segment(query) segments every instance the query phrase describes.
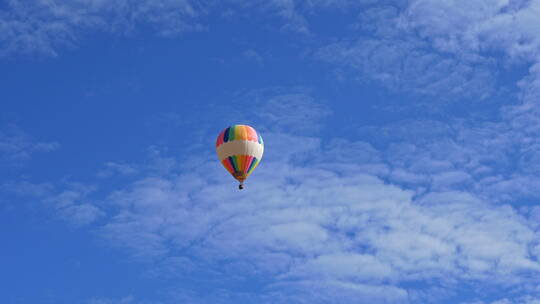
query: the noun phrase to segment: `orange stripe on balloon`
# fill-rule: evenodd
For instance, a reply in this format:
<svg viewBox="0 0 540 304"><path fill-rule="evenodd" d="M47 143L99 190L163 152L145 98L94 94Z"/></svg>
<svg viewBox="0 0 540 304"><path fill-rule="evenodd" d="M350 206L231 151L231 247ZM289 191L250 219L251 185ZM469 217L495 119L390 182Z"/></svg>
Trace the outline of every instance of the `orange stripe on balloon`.
<svg viewBox="0 0 540 304"><path fill-rule="evenodd" d="M245 167L246 167L247 159L246 155L242 155L238 157L241 159L239 166L240 170L240 171L244 173L246 172Z"/></svg>
<svg viewBox="0 0 540 304"><path fill-rule="evenodd" d="M243 159L241 155L235 155L237 172L242 172L243 164Z"/></svg>
<svg viewBox="0 0 540 304"><path fill-rule="evenodd" d="M244 139L245 140L249 140L249 133L248 133L249 131L247 126L243 126L242 129L242 136Z"/></svg>
<svg viewBox="0 0 540 304"><path fill-rule="evenodd" d="M242 170L245 173L247 173L248 167L249 167L250 157L249 155L245 155L243 156L244 160Z"/></svg>
<svg viewBox="0 0 540 304"><path fill-rule="evenodd" d="M251 141L255 141L257 140L257 136L256 132L252 127L248 126L246 126L247 136L247 140Z"/></svg>

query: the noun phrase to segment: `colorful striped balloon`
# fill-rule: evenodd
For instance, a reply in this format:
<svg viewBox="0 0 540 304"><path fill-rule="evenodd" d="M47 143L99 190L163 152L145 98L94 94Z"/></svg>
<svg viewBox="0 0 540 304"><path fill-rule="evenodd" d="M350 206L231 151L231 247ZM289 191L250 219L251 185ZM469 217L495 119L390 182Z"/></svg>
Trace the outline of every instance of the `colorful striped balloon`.
<svg viewBox="0 0 540 304"><path fill-rule="evenodd" d="M247 125L234 125L223 130L219 135L216 142L216 148L218 157L222 164L236 180L237 179L240 183L239 189L243 189L243 183L258 165L263 155L264 149L264 144L261 136L257 133L255 129Z"/></svg>

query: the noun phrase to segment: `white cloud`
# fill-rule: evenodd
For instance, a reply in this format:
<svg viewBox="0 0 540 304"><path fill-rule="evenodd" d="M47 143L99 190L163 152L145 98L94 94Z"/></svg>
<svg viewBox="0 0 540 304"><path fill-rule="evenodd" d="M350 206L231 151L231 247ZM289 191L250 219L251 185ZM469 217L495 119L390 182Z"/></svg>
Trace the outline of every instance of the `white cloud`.
<svg viewBox="0 0 540 304"><path fill-rule="evenodd" d="M540 302L540 298L536 297L532 295L524 295L526 296L521 296L511 299L505 298L494 301L489 304L539 304Z"/></svg>
<svg viewBox="0 0 540 304"><path fill-rule="evenodd" d="M85 226L93 223L99 219L103 218L106 214L101 208L97 206L90 196L97 189L93 186L86 185L79 183L34 183L24 180L22 181L12 181L0 185L0 194L14 195L27 201L33 205L33 207L42 204L54 210L56 216L75 226Z"/></svg>
<svg viewBox="0 0 540 304"><path fill-rule="evenodd" d="M139 170L134 166L126 164L113 162L108 162L103 166L106 167L99 172L98 172L97 176L100 177L105 177L103 178L110 177L115 175L126 176L130 176L136 174Z"/></svg>
<svg viewBox="0 0 540 304"><path fill-rule="evenodd" d="M505 0L497 1L470 1L465 4L460 1L446 1L418 0L412 1L410 5L400 17L400 24L405 31L413 31L423 38L429 41L431 46L441 52L454 54L463 60L474 63L496 61L500 66L516 64L524 64L529 65L529 74L517 83L520 91L520 105L511 105L502 109L502 114L515 130L527 135L539 129L540 123L537 117L538 109L537 102L540 90L539 62L540 58L540 1L536 0L526 1L509 1Z"/></svg>
<svg viewBox="0 0 540 304"><path fill-rule="evenodd" d="M208 26L206 17L210 15L214 17L241 16L251 18L254 13L266 17L279 17L272 26L282 30L305 34L311 33L306 16L321 9L334 8L344 8L357 5L356 1L342 0L282 0L260 1L230 0L219 2L208 0L137 0L133 1L119 0L106 1L102 0L9 0L0 12L0 56L14 54L42 54L56 56L60 48L76 46L89 32L105 32L115 34L132 34L141 26L149 28L158 35L168 37L188 32L204 30Z"/></svg>
<svg viewBox="0 0 540 304"><path fill-rule="evenodd" d="M232 181L215 162L207 162L190 173L144 178L111 194L108 201L116 206L118 213L103 227L102 234L137 257L155 260L188 259L190 272L199 267L224 275L224 280L251 265L247 276L271 278L273 288L260 291L267 296L272 292L282 293L285 288L291 288L297 294L308 294L321 299L336 293L351 295L350 299L344 297L342 303L353 302L353 296L385 302L408 301L408 292L415 291L414 287L399 287L403 282L434 281L452 285L456 281L484 282L489 278L490 284L515 287L535 279L520 276L524 272L537 273L540 269L536 254L528 250L537 242L538 236L526 219L512 207L490 205L469 192L441 192L422 196L421 200L414 199L414 193L385 183L373 176L342 170L338 166L321 169L315 163L307 167L296 164L293 157L289 161L266 160L249 181L245 191L238 193ZM325 160L325 152L320 148L308 153L319 154ZM390 291L382 299L381 290ZM298 145L303 146L303 139L297 138ZM180 265L176 272L182 272L185 267Z"/></svg>
<svg viewBox="0 0 540 304"><path fill-rule="evenodd" d="M22 161L29 159L31 155L37 152L49 152L58 149L60 145L55 142L41 142L37 141L18 127L15 125L10 125L0 130L0 158L12 164L18 164Z"/></svg>
<svg viewBox="0 0 540 304"><path fill-rule="evenodd" d="M92 299L87 302L87 304L131 304L138 303L133 296L129 296L119 299L97 298Z"/></svg>
<svg viewBox="0 0 540 304"><path fill-rule="evenodd" d="M252 49L249 49L243 52L243 56L247 59L255 62L259 65L263 65L264 60L262 55L258 52Z"/></svg>
<svg viewBox="0 0 540 304"><path fill-rule="evenodd" d="M342 280L359 279L368 282L380 282L393 276L392 272L393 270L390 266L381 262L375 257L371 255L352 253L339 253L335 254L326 254L318 256L295 268L293 268L287 276L303 278L315 277L320 278L326 278Z"/></svg>
<svg viewBox="0 0 540 304"><path fill-rule="evenodd" d="M374 81L394 90L430 97L429 104L436 100L453 101L472 100L487 100L500 94L499 89L507 84L498 83L499 73L511 73L513 67L519 64L530 65L529 75L516 84L521 91L518 107L515 100L505 102L509 105L501 110L501 116L517 131L529 135L528 141L534 140L531 135L540 129L537 102L540 90L538 68L540 57L540 1L535 0L529 1L470 1L466 3L459 1L414 0L404 5L392 5L380 4L371 6L360 14L356 33L319 49L315 57L330 63L348 78L352 77L364 81Z"/></svg>
<svg viewBox="0 0 540 304"><path fill-rule="evenodd" d="M487 1L483 0L464 3L457 1L448 1L444 2L428 0L418 0L412 2L405 12L403 20L405 25L419 31L420 35L433 40L434 46L442 50L457 53L468 52L481 53L492 49L504 51L510 58L518 59L537 60L540 53L540 22L537 17L540 12L540 2L536 0L528 1L510 1L506 0L494 1Z"/></svg>
<svg viewBox="0 0 540 304"><path fill-rule="evenodd" d="M382 126L362 127L359 134L380 148L375 153L379 158L379 166L386 166L387 170L367 171L387 180L408 187L416 187L418 195L427 191L469 191L491 203L510 203L519 205L537 203L540 196L535 190L540 182L540 177L537 173L538 161L536 153L539 141L526 130L516 129L507 122L475 122L459 120L449 120L448 122L404 120ZM358 154L363 157L356 157L357 162L378 163L373 161L362 160L362 158L373 153L358 148ZM353 155L352 151L346 153Z"/></svg>
<svg viewBox="0 0 540 304"><path fill-rule="evenodd" d="M82 203L82 204L66 206L58 211L62 218L64 218L68 220L72 223L78 226L82 226L90 224L94 222L98 219L103 217L105 214L104 212L92 204Z"/></svg>
<svg viewBox="0 0 540 304"><path fill-rule="evenodd" d="M164 150L151 149L151 165L139 166L133 180L108 193L103 200L114 212L103 218L100 234L114 246L122 247L133 256L152 265L152 275L182 278L198 273L210 280L225 282L232 280L262 282L249 292L229 286L201 297L197 291L178 290L178 297L196 303L234 301L273 303L318 303L338 299L340 303L354 303L359 299L376 302L421 302L430 299L447 299L464 286L479 294L483 288L511 288L517 293L530 290L526 286L538 284L540 238L537 232L536 209L515 209L492 197L508 193L501 185L498 192L488 187L507 180L503 173L512 156L513 144L522 140L502 124L489 124L472 127L455 122L415 121L373 129L380 137L389 134L381 151L369 143L340 138L322 143L320 139L300 134L314 130L330 115L307 91L289 93L275 89L271 94L266 91L258 102L270 101L271 106L262 118L255 118L264 133L268 153L241 193L237 191L234 181L210 154L200 153L191 161L185 158L181 165ZM315 114L300 119L294 109L311 107ZM295 124L299 120L311 128Z"/></svg>
<svg viewBox="0 0 540 304"><path fill-rule="evenodd" d="M403 289L389 285L380 285L362 284L340 281L312 281L307 280L273 285L272 287L281 291L271 294L272 300L265 301L265 303L356 303L360 302L383 303L408 303L408 293Z"/></svg>
<svg viewBox="0 0 540 304"><path fill-rule="evenodd" d="M85 226L93 223L97 220L105 216L105 212L95 205L89 197L96 189L94 186L85 185L80 183L69 183L63 186L65 186L64 190L58 190L47 195L41 198L43 202L52 206L55 210L58 216L73 225L78 226Z"/></svg>
<svg viewBox="0 0 540 304"><path fill-rule="evenodd" d="M11 0L7 3L8 8L0 12L0 44L2 51L0 55L5 55L15 53L34 53L50 55L56 55L59 47L75 45L84 33L93 30L104 31L116 33L130 33L141 23L154 27L157 34L165 36L175 35L183 32L200 30L202 26L195 20L198 16L205 13L205 9L196 1L186 0L130 1L116 0L112 1L92 0L78 0L74 1L56 0L33 0L29 1Z"/></svg>
<svg viewBox="0 0 540 304"><path fill-rule="evenodd" d="M300 134L305 135L320 131L322 121L332 114L332 112L328 105L313 97L313 92L309 89L300 87L298 88L276 88L257 90L251 91L241 97L242 103L246 103L244 113L234 113L236 119L242 118L242 115L246 115L246 120L255 124L264 126L260 131L269 131L275 133L281 133L285 135L296 134Z"/></svg>
<svg viewBox="0 0 540 304"><path fill-rule="evenodd" d="M384 18L385 20L377 20L377 24L393 24L392 28L376 27L370 30L376 31L375 36L359 33L356 37L328 45L317 51L315 57L335 65L353 77L363 82L372 81L382 84L392 90L436 97L445 100L449 99L453 100L467 98L471 100L486 99L495 93L494 87L496 71L492 68L490 62L485 62L472 64L451 55L433 51L429 44L408 32L399 30L399 19L396 11L393 15L372 12L373 16L362 15L362 27L366 29L365 23L372 22L371 18Z"/></svg>
<svg viewBox="0 0 540 304"><path fill-rule="evenodd" d="M11 193L22 196L35 197L42 197L47 195L54 190L54 185L47 183L40 183L36 184L26 181L22 181L20 182L8 182L2 185L1 185L0 189L6 192Z"/></svg>

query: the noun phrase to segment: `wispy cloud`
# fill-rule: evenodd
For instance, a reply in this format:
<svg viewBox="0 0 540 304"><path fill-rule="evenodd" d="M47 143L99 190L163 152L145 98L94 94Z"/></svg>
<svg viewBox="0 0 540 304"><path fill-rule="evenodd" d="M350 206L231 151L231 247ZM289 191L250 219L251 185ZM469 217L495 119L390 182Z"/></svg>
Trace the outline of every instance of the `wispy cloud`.
<svg viewBox="0 0 540 304"><path fill-rule="evenodd" d="M416 43L408 41L398 42L394 40L361 40L353 43L339 43L328 46L320 50L317 56L326 61L346 67L347 72L356 72L359 80L377 81L389 88L395 90L449 98L467 98L484 99L493 94L494 72L487 66L479 65L473 66L450 56L424 51L425 45L420 42Z"/></svg>
<svg viewBox="0 0 540 304"><path fill-rule="evenodd" d="M496 71L489 61L476 62L472 63L459 57L454 54L438 51L428 42L416 35L415 31L402 26L403 20L402 13L395 7L383 5L368 9L360 14L356 33L340 41L323 47L316 52L315 57L339 67L349 79L351 75L359 81L375 81L393 90L431 96L435 96L439 99L486 99L495 93L494 86L496 79Z"/></svg>
<svg viewBox="0 0 540 304"><path fill-rule="evenodd" d="M341 8L354 5L354 1L328 0L304 1L288 0L256 1L230 0L221 2L188 0L146 0L126 1L78 0L74 1L58 0L9 0L0 12L0 56L11 54L41 54L55 56L60 48L76 46L90 32L104 32L116 34L134 34L140 26L149 28L158 35L167 37L174 36L187 32L204 30L208 25L205 18L210 15L218 17L226 10L229 15L251 15L255 12L267 16L276 16L281 20L279 26L282 30L304 34L311 33L305 15L317 8Z"/></svg>
<svg viewBox="0 0 540 304"><path fill-rule="evenodd" d="M452 192L436 192L415 200L413 192L385 184L376 177L334 169L309 168L270 160L254 175L246 193L238 194L215 163L207 163L198 170L190 173L158 178L143 178L128 187L114 192L108 200L120 210L103 228L103 235L115 244L130 249L135 256L162 260L186 258L196 267L211 268L226 278L247 266L254 267L249 276L271 277L273 284L301 293L323 298L337 292L351 295L350 302L354 295L367 299L391 302L407 300L407 291L415 287L401 288L400 283L429 280L450 288L458 281L484 281L489 278L492 285L515 286L535 279L522 277L522 272L537 273L540 269L537 254L529 250L537 241L536 233L521 214L508 206L492 206L470 193ZM387 289L392 292L382 294L378 291Z"/></svg>
<svg viewBox="0 0 540 304"><path fill-rule="evenodd" d="M57 48L75 45L88 31L103 31L115 33L130 33L140 24L145 24L154 28L157 34L165 36L175 35L183 32L199 30L203 28L195 19L206 11L200 2L188 0L158 1L102 1L98 0L52 1L33 0L29 1L9 0L5 10L0 11L0 55L16 53L23 53L57 55Z"/></svg>
<svg viewBox="0 0 540 304"><path fill-rule="evenodd" d="M479 99L496 103L498 78L497 73L503 73L515 64L525 64L529 66L528 74L512 88L516 94L504 101L506 105L499 109L500 115L489 115L480 120L466 118L459 120L450 113L444 113L444 121L416 121L404 120L385 126L361 127L361 133L378 146L392 144L382 148L386 162L392 168L388 176L382 170L379 176L405 186L409 185L422 186L431 191L464 190L471 191L491 202L510 202L526 204L539 198L531 189L536 189L539 179L537 175L538 146L537 133L540 128L537 101L540 94L539 56L540 52L540 35L537 18L540 1L501 1L494 3L487 1L475 1L464 5L455 1L441 1L418 0L403 6L376 5L360 14L356 34L320 49L315 56L332 64L363 81L375 81L391 89L430 97L430 103L442 100L462 103L464 99L473 101Z"/></svg>
<svg viewBox="0 0 540 304"><path fill-rule="evenodd" d="M540 1L473 1L464 6L454 1L444 2L420 0L412 2L401 17L400 22L404 29L415 31L423 38L429 41L431 46L440 51L453 54L470 62L483 62L496 60L504 64L511 65L517 63L530 65L529 72L517 85L521 91L520 105L512 105L503 110L504 116L516 130L520 130L525 135L539 129L537 100L540 92L540 76L539 72L540 48L540 34L539 27Z"/></svg>
<svg viewBox="0 0 540 304"><path fill-rule="evenodd" d="M259 65L263 65L264 60L262 56L256 51L252 49L249 49L243 52L243 56L247 59L255 62Z"/></svg>
<svg viewBox="0 0 540 304"><path fill-rule="evenodd" d="M43 142L37 141L17 126L15 125L9 125L0 130L0 159L6 161L11 164L17 164L30 158L33 153L42 152L49 152L58 149L60 145L55 142Z"/></svg>
<svg viewBox="0 0 540 304"><path fill-rule="evenodd" d="M88 225L105 216L105 212L99 207L95 203L89 196L97 189L95 187L78 183L65 182L61 183L34 183L25 180L21 181L13 181L0 184L0 194L7 197L10 202L10 196L15 196L29 202L34 209L39 206L52 209L55 216L77 227Z"/></svg>
<svg viewBox="0 0 540 304"><path fill-rule="evenodd" d="M386 303L421 302L438 297L447 299L464 287L479 295L484 288L508 289L511 295L535 294L536 278L540 269L535 210L515 208L493 199L484 188L475 188L489 176L481 169L496 170L489 162L494 160L491 145L502 145L511 150L512 140L499 128L474 129L427 122L402 126L409 131L395 134L386 149L379 150L369 143L337 138L324 147L317 137L295 135L289 123L296 120L296 112L282 109L281 105L273 105L260 121L270 154L250 179L245 192L238 192L228 176L210 154L197 157L193 166L182 166L157 174L149 169L140 171L135 180L109 193L104 200L115 210L101 229L101 235L137 258L152 263L156 274L186 277L195 272L202 271L223 282L230 280L251 280L259 282L251 294L229 287L223 292L205 295L205 299L229 298L268 303L308 302L321 303L326 299L340 299L340 303L355 303L359 299ZM304 95L299 98L276 98L266 95L268 99L292 107L315 102ZM328 114L311 116L304 123L319 125ZM281 91L274 96L292 96ZM419 136L414 132L424 132L426 136ZM186 291L182 296L189 298L190 292Z"/></svg>
<svg viewBox="0 0 540 304"><path fill-rule="evenodd" d="M12 182L3 184L1 187L2 190L8 192L18 195L32 197L43 197L47 195L53 191L54 187L51 183L36 183L36 184L26 181L19 182Z"/></svg>
<svg viewBox="0 0 540 304"><path fill-rule="evenodd" d="M244 119L259 126L262 131L267 131L288 134L311 134L320 130L323 121L332 114L330 107L321 100L317 100L314 96L314 92L308 88L301 87L293 88L287 88L275 87L245 92L240 92L236 99L246 110L240 113L233 113L237 119Z"/></svg>
<svg viewBox="0 0 540 304"><path fill-rule="evenodd" d="M537 35L534 29L513 20L516 15L528 19L536 10L539 1L490 3L480 1L466 5L457 2L413 1L406 9L384 8L368 11L361 18L392 26L357 26L364 36L336 42L320 49L317 57L345 69L347 65L362 79L378 81L393 89L433 96L442 91L451 99L489 99L495 91L494 65L515 60L530 64L529 76L520 81L520 106L508 105L501 116L491 120L475 121L444 116L445 121L427 120L406 120L354 130L348 138L338 137L323 143L316 135L331 111L308 90L277 88L246 93L256 108L241 118L259 125L269 149L264 161L251 178L245 191L238 192L230 178L209 152L199 152L196 157L179 160L167 154L167 150L151 147L149 165L133 165L120 162L108 162L104 175L117 173L131 176L131 180L105 193L100 199L103 209L88 198L94 189L84 185L70 185L60 191L48 184L20 183L12 191L45 198L60 215L83 224L103 220L99 230L103 238L153 266L156 274L188 277L195 273L211 274L205 280L217 280L215 292L203 295L177 287L178 296L194 303L227 301L271 303L378 302L424 302L455 297L464 288L470 291L472 299L482 298L484 290L494 290L487 303L534 303L539 297L540 248L538 196L539 176L537 98L540 93L540 70L535 53ZM298 4L286 1L276 6L283 16L295 21ZM229 286L220 290L230 280L254 282L251 291ZM491 32L501 24L506 28L500 38ZM506 55L500 60L490 55L489 51L501 51ZM297 25L301 29L305 20L299 17ZM520 34L506 31L507 25ZM116 303L106 299L96 303ZM213 138L205 129L200 133ZM129 303L134 299L115 301Z"/></svg>
<svg viewBox="0 0 540 304"><path fill-rule="evenodd" d="M139 171L138 170L135 166L121 163L112 162L109 162L105 163L104 167L101 171L97 173L97 176L100 177L104 178L113 176L117 175L124 176L130 176L135 174Z"/></svg>
<svg viewBox="0 0 540 304"><path fill-rule="evenodd" d="M502 50L513 59L537 60L540 53L539 26L540 22L537 17L540 12L540 2L535 0L531 1L473 1L464 5L455 1L444 2L427 0L420 0L411 2L404 15L402 20L406 26L418 30L420 35L433 41L435 47L444 51L465 55L469 52L476 56L480 56L491 49Z"/></svg>
<svg viewBox="0 0 540 304"><path fill-rule="evenodd" d="M95 189L94 187L85 185L78 183L71 183L67 185L67 189L51 194L43 199L44 202L53 206L58 216L76 226L84 226L92 223L106 214L101 209L94 205L88 197Z"/></svg>
<svg viewBox="0 0 540 304"><path fill-rule="evenodd" d="M90 300L85 304L129 304L142 303L137 301L136 300L133 296L128 296L119 299L101 298L95 298Z"/></svg>

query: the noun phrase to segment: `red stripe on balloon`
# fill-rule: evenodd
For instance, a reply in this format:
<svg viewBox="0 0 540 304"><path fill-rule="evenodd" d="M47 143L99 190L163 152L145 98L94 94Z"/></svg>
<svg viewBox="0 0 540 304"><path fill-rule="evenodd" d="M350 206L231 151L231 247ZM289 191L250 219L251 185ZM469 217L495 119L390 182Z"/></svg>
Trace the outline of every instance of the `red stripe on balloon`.
<svg viewBox="0 0 540 304"><path fill-rule="evenodd" d="M227 170L230 174L234 174L235 172L235 171L229 160L229 158L224 159L221 163L222 163L222 164Z"/></svg>

